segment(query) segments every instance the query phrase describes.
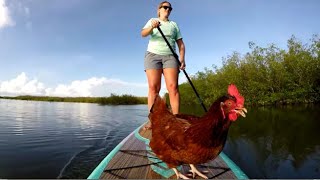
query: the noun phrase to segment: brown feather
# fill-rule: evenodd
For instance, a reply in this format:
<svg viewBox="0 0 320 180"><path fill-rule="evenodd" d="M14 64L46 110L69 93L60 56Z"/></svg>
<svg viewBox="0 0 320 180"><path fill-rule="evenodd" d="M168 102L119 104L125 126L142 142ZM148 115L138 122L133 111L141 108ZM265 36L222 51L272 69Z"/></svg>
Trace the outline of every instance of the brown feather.
<svg viewBox="0 0 320 180"><path fill-rule="evenodd" d="M150 146L154 153L171 168L175 167L182 164L197 164L204 163L215 158L222 151L226 141L228 132L231 122L228 118L228 116L224 116L223 113L227 114L233 112L233 110L236 106L236 100L234 96L227 95L229 96L223 96L213 103L208 112L203 117L182 114L174 115L168 110L164 101L158 96L156 98L153 106L150 111L149 118L151 120L152 128L152 137L150 142Z"/></svg>

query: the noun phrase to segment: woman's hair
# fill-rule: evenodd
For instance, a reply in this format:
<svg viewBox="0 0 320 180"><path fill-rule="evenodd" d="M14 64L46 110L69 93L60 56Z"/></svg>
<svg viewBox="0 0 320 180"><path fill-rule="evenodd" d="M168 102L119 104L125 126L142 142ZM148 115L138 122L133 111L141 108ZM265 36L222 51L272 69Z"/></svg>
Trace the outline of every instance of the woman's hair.
<svg viewBox="0 0 320 180"><path fill-rule="evenodd" d="M157 10L158 17L160 17L160 13L159 9L161 8L164 3L167 3L172 7L171 3L167 1L162 1L164 2L159 3Z"/></svg>

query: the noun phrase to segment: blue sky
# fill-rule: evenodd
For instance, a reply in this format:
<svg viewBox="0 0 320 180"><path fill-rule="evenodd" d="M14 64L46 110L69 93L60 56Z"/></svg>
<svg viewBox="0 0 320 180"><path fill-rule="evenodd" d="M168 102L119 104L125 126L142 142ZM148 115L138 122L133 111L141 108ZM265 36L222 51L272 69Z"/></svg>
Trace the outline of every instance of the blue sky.
<svg viewBox="0 0 320 180"><path fill-rule="evenodd" d="M143 59L149 38L142 38L140 34L141 29L150 18L156 17L156 7L160 1L150 0L67 0L0 0L0 95L19 95L23 94L40 95L75 96L108 96L112 93L119 94L130 94L140 96L146 96L148 91L146 78L143 68ZM213 65L221 67L222 59L236 51L244 54L249 51L248 42L252 41L261 47L273 43L282 48L286 48L286 42L293 35L303 42L308 43L313 34L319 34L320 28L320 21L319 0L201 0L172 0L173 10L169 19L178 22L186 47L186 72L191 75ZM186 81L182 72L180 82ZM163 84L162 93L166 92L164 82Z"/></svg>

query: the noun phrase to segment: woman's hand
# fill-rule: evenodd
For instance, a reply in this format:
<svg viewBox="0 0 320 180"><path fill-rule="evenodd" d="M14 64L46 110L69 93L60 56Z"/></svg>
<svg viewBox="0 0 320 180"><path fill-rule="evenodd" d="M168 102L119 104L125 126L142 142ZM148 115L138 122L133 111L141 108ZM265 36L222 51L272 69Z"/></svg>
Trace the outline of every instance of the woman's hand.
<svg viewBox="0 0 320 180"><path fill-rule="evenodd" d="M180 60L180 64L181 62L180 69L183 70L184 70L186 66L184 58L183 61L181 58Z"/></svg>
<svg viewBox="0 0 320 180"><path fill-rule="evenodd" d="M160 22L156 20L153 19L151 22L152 28L156 28L160 26Z"/></svg>
<svg viewBox="0 0 320 180"><path fill-rule="evenodd" d="M141 35L143 37L145 37L151 34L154 28L158 28L156 27L160 26L160 22L154 19L152 19L151 22L151 27L150 27L143 29L142 28Z"/></svg>

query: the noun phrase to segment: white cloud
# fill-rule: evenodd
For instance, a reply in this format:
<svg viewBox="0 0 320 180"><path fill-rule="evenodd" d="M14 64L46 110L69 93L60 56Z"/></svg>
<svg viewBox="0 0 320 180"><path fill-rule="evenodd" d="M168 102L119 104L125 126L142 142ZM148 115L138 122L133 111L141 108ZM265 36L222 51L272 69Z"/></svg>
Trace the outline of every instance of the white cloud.
<svg viewBox="0 0 320 180"><path fill-rule="evenodd" d="M119 95L126 94L130 94L136 96L147 96L147 90L148 92L147 84L141 83L130 83L119 80L112 79L108 79L104 77L100 78L93 77L89 79L85 80L76 80L68 84L60 84L53 88L49 87L45 87L43 83L40 82L36 79L29 79L25 73L23 72L15 78L11 80L0 82L0 96L31 95L52 96L71 97L95 97L108 96L112 93Z"/></svg>
<svg viewBox="0 0 320 180"><path fill-rule="evenodd" d="M112 93L119 95L125 94L129 94L137 96L146 96L147 86L146 84L142 84L130 83L118 80L108 79L104 77L100 78L93 77L87 80L77 80L72 82L69 85L63 84L58 85L56 88L52 89L50 88L46 89L46 95L51 96L58 96L89 97L108 96Z"/></svg>
<svg viewBox="0 0 320 180"><path fill-rule="evenodd" d="M6 7L6 3L5 0L0 0L0 29L8 26L14 26L15 24L15 22L11 19L10 14L10 12L7 6Z"/></svg>
<svg viewBox="0 0 320 180"><path fill-rule="evenodd" d="M36 79L30 80L28 78L25 73L22 73L19 75L14 79L2 82L0 82L0 94L3 95L42 95L45 91L44 85Z"/></svg>

